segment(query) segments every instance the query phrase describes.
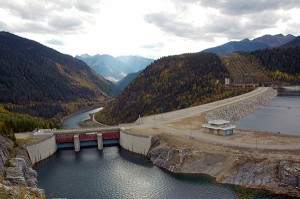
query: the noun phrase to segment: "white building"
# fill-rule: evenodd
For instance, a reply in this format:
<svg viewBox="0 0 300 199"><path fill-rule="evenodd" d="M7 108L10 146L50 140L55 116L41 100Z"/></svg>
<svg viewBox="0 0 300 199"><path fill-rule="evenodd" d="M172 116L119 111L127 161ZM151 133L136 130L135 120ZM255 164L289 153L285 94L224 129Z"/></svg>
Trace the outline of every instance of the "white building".
<svg viewBox="0 0 300 199"><path fill-rule="evenodd" d="M230 121L224 120L212 120L207 122L209 123L207 124L203 124L202 127L204 128L204 132L209 133L215 134L218 135L224 135L224 136L233 134L233 129L237 127L235 125L230 125Z"/></svg>

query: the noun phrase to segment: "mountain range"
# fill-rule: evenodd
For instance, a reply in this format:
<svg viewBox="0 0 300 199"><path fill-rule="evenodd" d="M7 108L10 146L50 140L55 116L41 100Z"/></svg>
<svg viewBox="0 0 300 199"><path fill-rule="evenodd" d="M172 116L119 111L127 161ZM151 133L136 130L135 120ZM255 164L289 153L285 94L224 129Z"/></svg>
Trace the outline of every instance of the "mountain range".
<svg viewBox="0 0 300 199"><path fill-rule="evenodd" d="M140 115L142 116L160 113L184 108L221 99L240 94L249 90L243 87L234 87L240 84L251 84L269 85L273 84L282 85L300 85L300 49L299 36L283 46L278 48L265 49L252 52L241 52L229 54L225 56L218 56L214 54L205 52L185 54L165 57L156 60L143 71L136 79L132 81L116 99L112 101L101 111L96 114L95 118L102 123L111 124L116 124L130 122L134 122ZM228 76L235 85L232 88L224 86L224 78Z"/></svg>
<svg viewBox="0 0 300 199"><path fill-rule="evenodd" d="M204 50L204 52L209 52L214 53L218 55L224 55L229 54L235 52L250 52L261 49L267 49L281 46L295 39L295 36L289 34L285 36L281 34L276 34L278 35L265 35L261 37L256 38L252 40L246 39L239 41L231 41L222 45L211 48Z"/></svg>
<svg viewBox="0 0 300 199"><path fill-rule="evenodd" d="M121 80L116 83L116 85L119 89L124 90L133 80L137 78L137 76L144 70L141 70L135 73L131 73L129 74Z"/></svg>
<svg viewBox="0 0 300 199"><path fill-rule="evenodd" d="M101 75L105 77L107 79L115 83L119 81L128 75L128 74L137 72L144 69L147 66L153 62L153 59L146 58L139 56L124 56L114 57L110 55L105 54L103 55L99 55L99 54L92 56L85 54L84 55L76 56L76 58L81 60L88 64L91 68Z"/></svg>
<svg viewBox="0 0 300 199"><path fill-rule="evenodd" d="M94 71L85 63L71 56L60 53L37 42L17 36L7 32L0 32L0 72L1 76L0 81L0 103L5 104L6 108L13 111L34 115L46 118L51 118L60 113L65 113L97 103L102 103L106 100L118 94L119 90L109 81Z"/></svg>
<svg viewBox="0 0 300 199"><path fill-rule="evenodd" d="M150 65L134 80L126 87L122 94L118 96L116 100L111 101L102 111L96 114L96 119L106 124L117 124L127 122L134 122L140 114L142 116L175 110L216 100L239 94L244 91L250 91L246 89L228 89L223 86L217 80L223 81L224 85L224 78L229 75L220 58L216 54L200 52L201 53L193 53L178 55L164 57L156 60Z"/></svg>

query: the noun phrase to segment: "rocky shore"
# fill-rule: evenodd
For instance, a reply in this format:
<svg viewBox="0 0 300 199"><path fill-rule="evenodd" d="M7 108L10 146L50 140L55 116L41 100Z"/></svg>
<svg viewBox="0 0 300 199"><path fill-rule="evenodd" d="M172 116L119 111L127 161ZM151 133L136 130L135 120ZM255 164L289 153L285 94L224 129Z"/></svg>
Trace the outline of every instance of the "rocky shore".
<svg viewBox="0 0 300 199"><path fill-rule="evenodd" d="M176 173L188 173L207 174L215 178L217 182L270 191L271 193L295 197L300 197L300 150L289 151L253 149L240 147L226 146L207 142L199 140L192 140L184 138L177 138L160 135L152 138L152 144L147 156L154 164L160 167ZM272 101L277 95L277 90L269 88L266 92L246 100L236 103L205 113L204 120L226 119L232 122L236 121L250 113L256 111L260 106L265 105Z"/></svg>
<svg viewBox="0 0 300 199"><path fill-rule="evenodd" d="M267 158L269 152L261 151L259 153L249 150L250 151L240 149L221 146L213 146L212 144L190 141L183 141L171 139L166 136L158 136L152 138L152 145L147 155L148 158L156 165L160 167L176 173L197 173L208 174L211 176L215 177L217 182L235 185L241 185L246 187L266 190L276 194L282 194L295 197L300 197L300 160L294 160L293 158L286 156L286 158L275 158L277 157Z"/></svg>
<svg viewBox="0 0 300 199"><path fill-rule="evenodd" d="M9 198L44 198L44 191L37 188L37 173L32 169L32 165L26 150L19 147L11 140L7 138L0 136L0 195L5 195Z"/></svg>
<svg viewBox="0 0 300 199"><path fill-rule="evenodd" d="M233 122L238 120L244 117L250 113L255 111L259 109L261 105L262 106L265 105L272 101L277 95L277 90L273 89L274 88L269 88L267 91L261 94L251 98L247 100L240 101L240 102L229 105L209 112L205 114L204 118L206 121L220 119L224 119Z"/></svg>

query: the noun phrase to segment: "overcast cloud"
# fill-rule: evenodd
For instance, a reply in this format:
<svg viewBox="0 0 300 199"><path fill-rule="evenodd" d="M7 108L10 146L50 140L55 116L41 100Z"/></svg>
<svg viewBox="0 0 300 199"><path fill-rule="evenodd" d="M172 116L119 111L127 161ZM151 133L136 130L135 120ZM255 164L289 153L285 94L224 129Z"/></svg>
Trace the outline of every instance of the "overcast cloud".
<svg viewBox="0 0 300 199"><path fill-rule="evenodd" d="M0 30L7 31L35 40L58 50L72 55L88 53L93 54L102 54L106 53L116 55L138 54L144 56L155 58L167 55L189 52L195 52L233 40L238 40L246 38L252 39L265 34L278 34L278 33L299 35L300 23L300 4L298 0L254 0L250 1L238 0L128 0L50 0L0 0Z"/></svg>

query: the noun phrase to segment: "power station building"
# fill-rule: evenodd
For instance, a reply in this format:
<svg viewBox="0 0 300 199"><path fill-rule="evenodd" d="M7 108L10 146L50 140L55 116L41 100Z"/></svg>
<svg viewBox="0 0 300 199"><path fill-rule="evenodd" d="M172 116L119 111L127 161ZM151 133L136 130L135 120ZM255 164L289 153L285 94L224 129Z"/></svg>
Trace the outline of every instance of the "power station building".
<svg viewBox="0 0 300 199"><path fill-rule="evenodd" d="M209 123L207 124L203 124L202 127L204 128L204 132L219 135L225 135L223 136L232 135L233 133L233 129L237 127L236 126L231 124L230 125L230 121L224 120L212 120L207 122Z"/></svg>

